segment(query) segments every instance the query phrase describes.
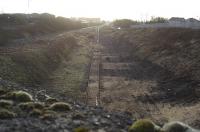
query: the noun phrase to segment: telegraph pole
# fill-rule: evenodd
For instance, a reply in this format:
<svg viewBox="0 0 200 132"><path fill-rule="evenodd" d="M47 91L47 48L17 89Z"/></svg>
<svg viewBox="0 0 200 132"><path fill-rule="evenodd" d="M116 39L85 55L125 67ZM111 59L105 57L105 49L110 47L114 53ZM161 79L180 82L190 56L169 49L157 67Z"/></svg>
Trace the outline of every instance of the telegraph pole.
<svg viewBox="0 0 200 132"><path fill-rule="evenodd" d="M99 43L99 34L100 36L99 31L99 25L97 28L97 43Z"/></svg>

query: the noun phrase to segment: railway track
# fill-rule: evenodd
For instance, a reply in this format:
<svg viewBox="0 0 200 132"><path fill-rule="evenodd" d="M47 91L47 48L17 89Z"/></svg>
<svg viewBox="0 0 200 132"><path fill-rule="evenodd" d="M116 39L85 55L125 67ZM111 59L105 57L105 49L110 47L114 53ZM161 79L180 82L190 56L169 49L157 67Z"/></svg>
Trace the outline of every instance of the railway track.
<svg viewBox="0 0 200 132"><path fill-rule="evenodd" d="M119 95L121 96L113 95L117 90L117 86L121 84L114 84L115 82L120 83L114 78L119 78L119 79L124 81L125 82L130 82L135 80L130 80L131 76L131 74L134 74L131 70L132 67L134 67L134 60L132 63L129 59L128 60L126 55L108 54L107 54L100 52L95 52L92 63L91 64L91 68L89 77L88 90L88 101L87 101L89 105L107 107L103 99L104 97L108 98L112 98L116 99L121 98L127 98L120 94ZM148 87L144 89L140 89L136 88L135 91L137 93L140 93L145 101L138 99L139 95L135 94L137 95L131 99L131 102L138 108L133 110L137 118L142 118L147 117L152 119L157 116L161 117L163 115L160 111L160 107L152 96L149 88ZM114 101L108 102L112 105L118 101L116 100L111 99ZM115 89L108 91L112 87L116 87L116 89ZM123 86L124 88L127 86L122 84L122 92L123 90ZM110 85L106 85L109 81ZM126 101L122 102L124 101L121 102L126 103Z"/></svg>
<svg viewBox="0 0 200 132"><path fill-rule="evenodd" d="M102 84L101 77L102 61L101 56L101 52L97 51L95 51L92 58L89 72L89 76L87 90L87 104L95 106L99 106L101 103L100 99L101 97L100 88L101 90Z"/></svg>

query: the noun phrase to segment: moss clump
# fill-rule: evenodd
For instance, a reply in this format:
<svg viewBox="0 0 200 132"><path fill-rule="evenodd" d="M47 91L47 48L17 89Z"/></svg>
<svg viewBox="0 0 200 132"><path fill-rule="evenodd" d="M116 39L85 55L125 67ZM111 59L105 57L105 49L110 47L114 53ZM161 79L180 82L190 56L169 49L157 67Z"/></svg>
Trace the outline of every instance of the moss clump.
<svg viewBox="0 0 200 132"><path fill-rule="evenodd" d="M39 109L40 110L44 109L44 105L42 103L38 102L28 102L24 103L21 103L18 105L21 110L28 111L35 109Z"/></svg>
<svg viewBox="0 0 200 132"><path fill-rule="evenodd" d="M46 99L45 102L47 105L50 105L59 101L55 98L52 98L50 97Z"/></svg>
<svg viewBox="0 0 200 132"><path fill-rule="evenodd" d="M85 116L81 113L74 113L72 116L73 121L74 120L77 120L84 119Z"/></svg>
<svg viewBox="0 0 200 132"><path fill-rule="evenodd" d="M53 103L50 107L50 109L54 111L63 112L71 110L71 105L67 103L61 102L55 102L57 103Z"/></svg>
<svg viewBox="0 0 200 132"><path fill-rule="evenodd" d="M8 119L16 117L16 114L6 109L1 109L0 112L0 119Z"/></svg>
<svg viewBox="0 0 200 132"><path fill-rule="evenodd" d="M34 117L38 117L42 115L42 111L39 109L33 109L29 114L29 116Z"/></svg>
<svg viewBox="0 0 200 132"><path fill-rule="evenodd" d="M0 108L9 108L13 105L13 101L6 100L2 99L1 101L0 99Z"/></svg>
<svg viewBox="0 0 200 132"><path fill-rule="evenodd" d="M8 90L1 88L0 89L0 96L5 94L8 93Z"/></svg>
<svg viewBox="0 0 200 132"><path fill-rule="evenodd" d="M89 129L85 127L77 127L79 128L75 128L74 131L75 132L89 132Z"/></svg>
<svg viewBox="0 0 200 132"><path fill-rule="evenodd" d="M15 93L15 97L17 101L22 102L29 102L33 100L31 95L28 93L23 91L19 91Z"/></svg>
<svg viewBox="0 0 200 132"><path fill-rule="evenodd" d="M52 120L56 118L56 116L52 114L45 114L41 116L41 119L44 120Z"/></svg>
<svg viewBox="0 0 200 132"><path fill-rule="evenodd" d="M155 128L154 123L149 120L143 119L144 120L139 120L134 123L133 124L129 129L129 132L155 132Z"/></svg>
<svg viewBox="0 0 200 132"><path fill-rule="evenodd" d="M56 118L57 113L53 111L49 110L45 110L47 111L44 111L42 116L40 118L44 120L52 120Z"/></svg>
<svg viewBox="0 0 200 132"><path fill-rule="evenodd" d="M22 91L17 91L13 92L10 92L5 95L4 94L4 98L9 99L16 100L14 101L21 102L29 102L33 100L31 95L29 93Z"/></svg>

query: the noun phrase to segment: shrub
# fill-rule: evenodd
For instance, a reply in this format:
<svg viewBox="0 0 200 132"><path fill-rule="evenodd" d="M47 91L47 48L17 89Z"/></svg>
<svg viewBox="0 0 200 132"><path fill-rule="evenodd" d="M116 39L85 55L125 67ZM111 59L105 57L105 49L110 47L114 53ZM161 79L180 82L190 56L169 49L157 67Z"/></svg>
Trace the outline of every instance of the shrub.
<svg viewBox="0 0 200 132"><path fill-rule="evenodd" d="M150 120L142 119L144 120L139 120L134 123L133 124L129 129L129 132L155 132L154 122L153 124Z"/></svg>
<svg viewBox="0 0 200 132"><path fill-rule="evenodd" d="M1 109L0 112L0 119L5 119L12 118L16 117L16 114L6 109Z"/></svg>
<svg viewBox="0 0 200 132"><path fill-rule="evenodd" d="M118 19L120 20L115 20L113 23L113 24L115 27L128 28L132 25L137 24L139 23L136 21L135 21L128 19Z"/></svg>
<svg viewBox="0 0 200 132"><path fill-rule="evenodd" d="M149 24L156 23L165 23L169 20L168 19L161 17L151 17L151 20L146 22L147 23L151 23Z"/></svg>
<svg viewBox="0 0 200 132"><path fill-rule="evenodd" d="M13 101L6 100L2 99L1 101L0 99L0 107L3 108L9 108L13 105Z"/></svg>
<svg viewBox="0 0 200 132"><path fill-rule="evenodd" d="M51 111L52 110L62 112L71 110L71 105L67 103L61 102L57 102L53 104L50 106Z"/></svg>
<svg viewBox="0 0 200 132"><path fill-rule="evenodd" d="M45 107L44 106L42 103L38 102L27 102L25 103L21 103L18 105L20 109L27 111L34 110L32 109L37 109L41 110Z"/></svg>
<svg viewBox="0 0 200 132"><path fill-rule="evenodd" d="M89 132L89 129L84 127L77 127L79 128L75 128L74 131L75 132Z"/></svg>

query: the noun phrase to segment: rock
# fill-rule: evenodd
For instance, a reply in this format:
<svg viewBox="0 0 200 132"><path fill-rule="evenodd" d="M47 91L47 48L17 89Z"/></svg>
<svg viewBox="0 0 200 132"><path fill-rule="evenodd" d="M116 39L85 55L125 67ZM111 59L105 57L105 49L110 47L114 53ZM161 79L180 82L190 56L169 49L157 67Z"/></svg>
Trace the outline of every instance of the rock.
<svg viewBox="0 0 200 132"><path fill-rule="evenodd" d="M181 122L175 121L171 122L170 122L164 125L162 129L164 132L199 132L199 131L194 129L187 125Z"/></svg>
<svg viewBox="0 0 200 132"><path fill-rule="evenodd" d="M103 129L98 129L97 132L107 132Z"/></svg>
<svg viewBox="0 0 200 132"><path fill-rule="evenodd" d="M100 125L99 119L95 117L93 117L92 120L93 124L98 126L99 125Z"/></svg>

